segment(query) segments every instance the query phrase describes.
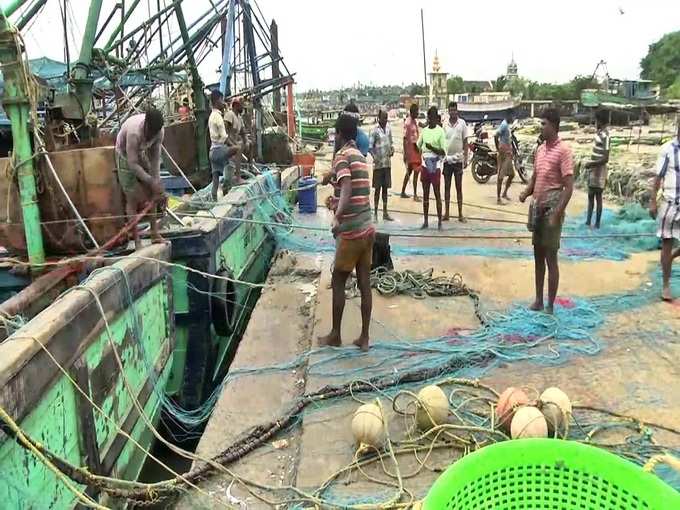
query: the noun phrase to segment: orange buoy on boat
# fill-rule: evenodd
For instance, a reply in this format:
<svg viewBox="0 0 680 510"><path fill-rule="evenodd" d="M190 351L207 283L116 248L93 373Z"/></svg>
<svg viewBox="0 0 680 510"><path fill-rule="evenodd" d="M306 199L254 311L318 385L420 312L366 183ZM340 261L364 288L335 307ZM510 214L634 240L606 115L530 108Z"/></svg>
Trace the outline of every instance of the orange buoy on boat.
<svg viewBox="0 0 680 510"><path fill-rule="evenodd" d="M496 407L497 427L506 431L510 431L510 425L514 415L518 407L526 405L529 403L529 399L525 392L521 388L513 387L509 387L500 394Z"/></svg>

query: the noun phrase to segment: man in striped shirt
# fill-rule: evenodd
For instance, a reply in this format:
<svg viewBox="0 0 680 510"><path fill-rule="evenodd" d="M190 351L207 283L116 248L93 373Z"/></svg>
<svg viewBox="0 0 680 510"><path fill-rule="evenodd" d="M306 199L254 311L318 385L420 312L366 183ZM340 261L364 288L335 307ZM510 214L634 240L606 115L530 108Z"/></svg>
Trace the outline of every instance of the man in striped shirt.
<svg viewBox="0 0 680 510"><path fill-rule="evenodd" d="M559 138L560 115L556 109L549 108L542 112L542 137L544 141L536 150L534 169L530 183L520 195L520 201L524 202L528 196L534 196L530 210L529 224L533 231L533 244L534 250L536 299L529 309L541 312L544 308L544 284L546 265L548 269L548 306L544 309L548 313L553 314L553 307L559 284L558 252L560 245L561 230L566 208L573 192L573 162L571 149Z"/></svg>
<svg viewBox="0 0 680 510"><path fill-rule="evenodd" d="M369 342L369 330L372 302L370 276L375 229L372 222L370 204L370 184L368 168L365 158L358 149L355 141L357 133L358 121L354 115L343 112L336 122L336 138L339 148L334 157L332 172L333 176L334 194L337 204L332 224L332 232L337 237L335 259L331 282L332 290L332 328L329 334L319 339L319 345L341 346L341 325L345 301L345 283L352 271L356 269L356 274L361 297L362 331L354 344L363 350L368 350Z"/></svg>
<svg viewBox="0 0 680 510"><path fill-rule="evenodd" d="M657 165L657 174L652 187L652 195L650 201L650 213L653 218L658 218L658 228L657 235L662 241L661 261L663 282L662 299L666 301L672 301L670 282L673 260L680 256L680 248L673 249L674 240L680 240L680 116L677 120L677 128L676 137L663 146ZM659 211L657 205L657 196L660 188L662 188L662 204Z"/></svg>
<svg viewBox="0 0 680 510"><path fill-rule="evenodd" d="M609 159L610 147L610 140L609 133L607 129L608 117L607 111L603 110L598 110L595 115L596 119L597 131L590 160L585 165L586 169L590 170L588 181L588 204L586 224L590 228L595 200L597 204L596 218L594 228L599 230L600 226L603 206L603 200L602 196L606 184L607 172L607 164Z"/></svg>

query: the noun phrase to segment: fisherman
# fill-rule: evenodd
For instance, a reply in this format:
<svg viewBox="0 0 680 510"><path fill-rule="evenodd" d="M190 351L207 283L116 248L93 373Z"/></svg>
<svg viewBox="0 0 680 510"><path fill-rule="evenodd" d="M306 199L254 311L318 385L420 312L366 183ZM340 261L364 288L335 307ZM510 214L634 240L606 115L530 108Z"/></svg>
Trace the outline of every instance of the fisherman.
<svg viewBox="0 0 680 510"><path fill-rule="evenodd" d="M413 174L413 188L414 192L413 201L419 201L417 194L417 178L422 166L422 161L421 154L416 144L419 137L419 127L417 121L419 108L417 103L412 103L409 109L409 115L404 124L403 151L403 156L406 169L406 173L404 177L401 194L401 198L409 198L405 191L411 174Z"/></svg>
<svg viewBox="0 0 680 510"><path fill-rule="evenodd" d="M232 166L228 164L228 159L237 153L236 147L232 146L227 146L227 134L224 119L224 115L225 105L222 92L218 88L211 91L210 99L212 107L212 111L208 120L208 125L211 143L209 155L212 173L212 186L211 193L213 202L217 200L217 194L219 186L219 179L223 176L223 196L229 192L231 185L233 176L231 174Z"/></svg>
<svg viewBox="0 0 680 510"><path fill-rule="evenodd" d="M548 269L548 305L544 310L552 315L559 284L558 249L559 251L562 225L566 208L573 192L574 181L572 152L568 145L559 138L560 115L557 109L547 108L541 114L543 143L536 149L534 170L530 183L520 195L519 200L523 202L530 196L534 196L530 207L528 225L533 234L536 299L529 309L541 312L544 308L544 283L546 264Z"/></svg>
<svg viewBox="0 0 680 510"><path fill-rule="evenodd" d="M319 345L341 346L341 325L345 301L345 285L348 277L355 269L361 298L361 310L362 326L360 335L353 343L365 352L369 346L369 328L372 305L370 277L375 230L371 217L369 175L365 157L360 154L355 141L358 125L356 117L350 112L343 112L338 118L335 126L339 149L334 156L331 181L334 187L335 212L332 222L332 231L336 239L336 250L331 282L332 290L332 328L329 334L319 338Z"/></svg>
<svg viewBox="0 0 680 510"><path fill-rule="evenodd" d="M511 140L511 132L510 125L513 119L511 110L507 110L504 118L496 132L494 137L497 150L497 202L499 206L504 204L501 198L501 191L504 178L506 182L502 197L509 201L508 191L510 187L515 174L513 166L513 154Z"/></svg>
<svg viewBox="0 0 680 510"><path fill-rule="evenodd" d="M662 147L658 161L656 177L652 186L652 192L650 202L650 215L654 218L658 218L658 226L657 235L662 241L661 260L663 285L662 294L662 299L669 302L673 300L670 283L673 259L680 257L680 248L673 249L675 240L680 240L680 115L677 119L677 129L676 136ZM662 191L662 204L659 212L657 205L657 196L660 188Z"/></svg>
<svg viewBox="0 0 680 510"><path fill-rule="evenodd" d="M368 135L361 129L357 128L356 144L358 149L365 158L367 156L370 149L370 143ZM344 108L344 112L351 113L356 118L358 126L360 118L360 113L357 105L356 105L352 99ZM337 141L336 144L337 147Z"/></svg>
<svg viewBox="0 0 680 510"><path fill-rule="evenodd" d="M249 144L242 117L243 107L239 98L233 98L231 102L231 108L226 113L224 117L224 121L227 134L227 139L226 144L231 151L233 151L234 175L233 179L235 184L238 185L242 183L241 173L240 171L243 155L248 159L249 149Z"/></svg>
<svg viewBox="0 0 680 510"><path fill-rule="evenodd" d="M374 220L377 221L378 208L381 192L383 201L383 217L384 221L393 221L388 212L387 204L388 196L388 190L391 186L391 158L394 154L393 141L391 129L388 123L388 113L381 108L378 113L378 124L372 131L369 142L369 150L373 159L373 175L372 182L374 190Z"/></svg>
<svg viewBox="0 0 680 510"><path fill-rule="evenodd" d="M607 164L609 159L610 149L610 137L607 129L608 117L606 110L600 109L595 113L597 130L590 159L585 165L585 168L590 170L588 180L588 204L586 224L589 228L591 225L592 216L595 200L597 203L596 216L594 228L599 229L601 224L601 220L603 205L603 192L605 187L607 175Z"/></svg>
<svg viewBox="0 0 680 510"><path fill-rule="evenodd" d="M128 118L122 125L116 139L116 147L115 152L117 177L124 195L126 214L128 218L133 218L150 202L160 202L164 194L164 189L160 177L160 157L164 134L163 125L164 121L162 113L151 106L145 113L134 115ZM155 210L149 217L151 232L151 238L154 243L164 242L158 231L157 215ZM141 244L136 227L132 232L136 249L141 249Z"/></svg>
<svg viewBox="0 0 680 510"><path fill-rule="evenodd" d="M440 188L441 172L439 166L439 162L446 154L446 135L443 129L439 124L439 115L436 106L431 106L427 111L428 125L421 132L417 142L417 148L422 152L424 164L421 173L421 180L423 187L423 206L424 222L421 228L424 229L428 228L429 204L429 198L430 184L432 186L435 196L438 220L438 229L442 229L442 208L440 192Z"/></svg>
<svg viewBox="0 0 680 510"><path fill-rule="evenodd" d="M190 114L189 99L185 97L182 101L182 105L178 108L178 112L180 120L183 121L189 120L190 116Z"/></svg>
<svg viewBox="0 0 680 510"><path fill-rule="evenodd" d="M462 212L463 204L463 195L462 188L463 170L467 167L468 161L467 126L465 121L459 117L456 102L452 101L448 106L449 119L446 128L446 138L447 142L446 157L443 165L443 169L445 189L444 197L445 205L445 213L442 221L448 221L450 216L450 200L452 177L455 181L456 195L457 195L458 217L459 222L466 222Z"/></svg>

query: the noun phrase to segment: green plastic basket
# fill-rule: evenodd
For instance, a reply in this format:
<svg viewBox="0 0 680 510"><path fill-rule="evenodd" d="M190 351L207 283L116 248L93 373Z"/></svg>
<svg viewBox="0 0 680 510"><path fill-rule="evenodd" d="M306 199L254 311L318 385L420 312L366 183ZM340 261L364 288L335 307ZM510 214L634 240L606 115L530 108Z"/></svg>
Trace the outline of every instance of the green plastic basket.
<svg viewBox="0 0 680 510"><path fill-rule="evenodd" d="M551 439L525 439L504 442L485 447L463 458L448 468L432 486L424 502L423 510L673 510L680 509L680 494L653 474L645 472L638 466L602 449L574 442Z"/></svg>

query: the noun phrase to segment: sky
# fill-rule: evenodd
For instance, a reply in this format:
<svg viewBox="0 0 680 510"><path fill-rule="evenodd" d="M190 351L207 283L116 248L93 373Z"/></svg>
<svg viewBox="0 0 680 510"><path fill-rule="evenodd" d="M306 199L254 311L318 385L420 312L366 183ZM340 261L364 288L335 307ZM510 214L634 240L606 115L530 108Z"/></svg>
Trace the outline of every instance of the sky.
<svg viewBox="0 0 680 510"><path fill-rule="evenodd" d="M289 69L296 74L297 90L330 89L362 83L375 85L423 83L420 8L424 10L426 55L428 72L436 51L443 71L472 80L492 80L502 74L513 55L522 77L543 82L564 82L578 74L591 75L600 59L606 61L610 77L635 78L639 76L639 63L651 44L666 33L680 29L680 2L665 0L575 0L560 3L525 0L488 0L484 3L425 0L418 2L390 0L256 0L269 23L273 17L278 23L281 52ZM59 0L48 0L46 7L25 36L30 57L47 56L63 61L63 37L60 24ZM74 19L71 54L76 54L89 3L85 0L69 0ZM219 51L215 51L200 68L203 79L209 83L218 80ZM185 10L189 22L210 6L209 0L186 0ZM147 4L153 12L156 0L141 0L138 21L147 16ZM103 20L116 0L104 0Z"/></svg>

